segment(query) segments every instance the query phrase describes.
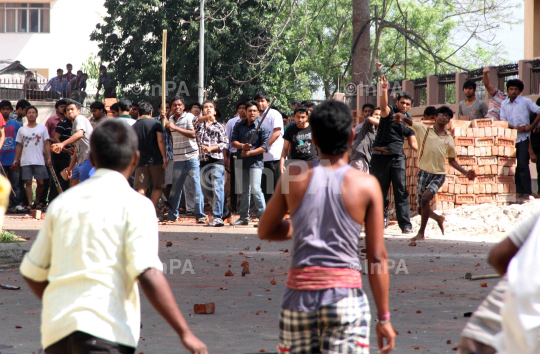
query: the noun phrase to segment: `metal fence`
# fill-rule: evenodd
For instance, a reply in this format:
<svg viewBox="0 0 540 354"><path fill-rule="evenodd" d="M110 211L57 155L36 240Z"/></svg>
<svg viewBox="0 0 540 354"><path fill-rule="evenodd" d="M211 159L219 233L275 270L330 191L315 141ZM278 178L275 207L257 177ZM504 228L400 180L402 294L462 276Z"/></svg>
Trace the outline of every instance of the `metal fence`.
<svg viewBox="0 0 540 354"><path fill-rule="evenodd" d="M36 101L37 100L57 100L61 98L61 93L56 91L55 89L59 89L58 91L62 91L63 88L67 93L67 87L51 87L50 90L45 90L48 82L44 79L35 79L33 78L28 80L7 78L0 78L0 99L5 100L17 100L24 99Z"/></svg>
<svg viewBox="0 0 540 354"><path fill-rule="evenodd" d="M421 78L413 80L414 84L414 101L413 105L414 107L425 106L427 102L427 78L423 77L425 78Z"/></svg>
<svg viewBox="0 0 540 354"><path fill-rule="evenodd" d="M498 89L501 91L505 92L506 90L505 85L508 80L515 79L519 79L518 65L517 63L515 64L510 64L504 65L497 67L498 79Z"/></svg>
<svg viewBox="0 0 540 354"><path fill-rule="evenodd" d="M455 73L448 74L438 75L438 82L439 86L438 93L438 98L437 102L440 104L455 104Z"/></svg>
<svg viewBox="0 0 540 354"><path fill-rule="evenodd" d="M540 94L540 59L537 59L530 62L531 66L531 85L530 90L531 94Z"/></svg>

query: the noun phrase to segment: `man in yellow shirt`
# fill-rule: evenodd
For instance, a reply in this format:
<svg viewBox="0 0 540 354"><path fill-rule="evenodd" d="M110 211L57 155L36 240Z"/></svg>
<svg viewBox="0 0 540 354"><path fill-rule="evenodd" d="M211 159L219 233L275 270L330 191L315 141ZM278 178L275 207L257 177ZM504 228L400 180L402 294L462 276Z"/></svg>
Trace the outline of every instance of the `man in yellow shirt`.
<svg viewBox="0 0 540 354"><path fill-rule="evenodd" d="M449 165L468 177L472 181L477 176L473 170L467 171L455 160L456 156L454 140L449 132L445 128L449 121L453 117L454 113L450 108L443 106L438 108L434 126L429 127L420 122L415 122L403 114L397 112L394 116L394 123L404 122L415 131L419 145L418 197L417 200L418 204L418 208L421 215L421 225L417 235L411 239L412 241L423 240L427 222L430 217L437 222L444 235L444 216L434 213L430 207L430 202L439 189L443 184L445 180L445 161L447 156Z"/></svg>

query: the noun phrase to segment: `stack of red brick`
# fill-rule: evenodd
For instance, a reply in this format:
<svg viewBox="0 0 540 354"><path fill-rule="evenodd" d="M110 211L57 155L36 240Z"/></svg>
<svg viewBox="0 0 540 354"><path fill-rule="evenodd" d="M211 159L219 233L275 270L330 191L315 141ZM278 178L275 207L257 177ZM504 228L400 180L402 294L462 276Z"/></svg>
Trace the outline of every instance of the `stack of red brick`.
<svg viewBox="0 0 540 354"><path fill-rule="evenodd" d="M474 121L462 120L452 120L449 127L455 141L458 163L466 169L473 169L478 176L475 181L470 181L463 175L447 164L446 169L446 181L432 201L432 207L436 210L449 210L463 204L477 204L490 203L498 205L507 205L516 202L516 189L514 179L516 161L515 141L517 137L517 130L508 128L508 122L479 119ZM413 150L405 142L404 149L406 157L406 184L410 197L410 210L417 210L417 183L418 165L417 152ZM393 194L390 193L390 209L395 208ZM428 125L433 125L432 121L423 121Z"/></svg>

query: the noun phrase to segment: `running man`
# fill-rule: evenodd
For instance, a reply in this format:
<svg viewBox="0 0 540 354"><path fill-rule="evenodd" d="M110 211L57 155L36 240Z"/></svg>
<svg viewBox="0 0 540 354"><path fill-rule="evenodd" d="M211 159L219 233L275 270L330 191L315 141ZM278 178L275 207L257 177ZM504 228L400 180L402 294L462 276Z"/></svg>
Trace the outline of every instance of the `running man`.
<svg viewBox="0 0 540 354"><path fill-rule="evenodd" d="M421 225L417 235L410 240L425 240L425 229L429 218L434 219L438 224L444 236L444 225L445 216L434 213L431 209L430 203L433 198L445 181L445 166L446 156L448 159L449 165L468 177L471 180L475 180L476 174L472 169L467 171L455 160L456 156L454 140L450 133L445 128L454 114L452 110L445 106L438 108L434 126L429 127L420 122L415 122L404 114L400 113L394 113L394 122L397 124L403 122L413 129L418 137L418 141L422 142L419 148L418 193L417 197L418 209L421 215Z"/></svg>
<svg viewBox="0 0 540 354"><path fill-rule="evenodd" d="M369 337L371 317L367 296L362 289L361 266L358 249L359 237L364 221L366 226L366 239L369 279L378 314L378 321L376 326L379 348L383 354L389 353L393 349L395 334L391 324L388 304L389 280L386 251L383 235L383 200L381 190L376 178L353 168L347 163L347 151L353 139L352 112L343 102L327 101L315 107L310 118L313 142L319 151L320 163L316 160L306 162L308 169L292 164L286 169L279 182L259 225L259 239L274 241L294 240L291 255L291 266L282 302L278 353L369 353ZM282 219L289 210L291 215L290 220Z"/></svg>

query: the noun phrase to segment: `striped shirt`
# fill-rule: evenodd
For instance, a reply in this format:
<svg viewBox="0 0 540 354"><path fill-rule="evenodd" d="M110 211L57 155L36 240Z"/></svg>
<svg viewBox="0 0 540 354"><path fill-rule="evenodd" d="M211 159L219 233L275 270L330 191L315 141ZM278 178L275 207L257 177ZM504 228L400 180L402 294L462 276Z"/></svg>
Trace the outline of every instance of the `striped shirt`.
<svg viewBox="0 0 540 354"><path fill-rule="evenodd" d="M189 138L175 131L171 130L172 135L173 147L173 161L185 161L190 160L194 158L198 158L198 148L197 143L195 138ZM173 123L177 127L188 130L194 130L193 121L194 115L185 111L176 121L174 116L169 117L169 122Z"/></svg>
<svg viewBox="0 0 540 354"><path fill-rule="evenodd" d="M487 112L486 118L492 118L495 120L500 120L500 110L502 102L507 98L507 95L503 92L497 89L496 88L493 92L489 92L492 97L492 98L489 103L488 110L488 114Z"/></svg>

